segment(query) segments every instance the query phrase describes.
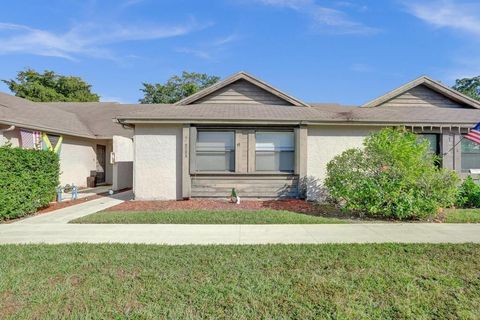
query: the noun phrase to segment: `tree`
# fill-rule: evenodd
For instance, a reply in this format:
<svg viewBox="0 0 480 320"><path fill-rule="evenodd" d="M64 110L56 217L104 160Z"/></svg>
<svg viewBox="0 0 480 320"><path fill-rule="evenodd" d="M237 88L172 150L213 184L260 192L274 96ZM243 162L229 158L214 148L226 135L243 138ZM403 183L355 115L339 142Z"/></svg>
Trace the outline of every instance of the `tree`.
<svg viewBox="0 0 480 320"><path fill-rule="evenodd" d="M404 129L387 128L374 133L365 139L363 149L350 149L337 156L327 164L327 177L325 183L331 197L346 209L363 213L372 216L380 216L399 219L424 218L436 214L438 209L450 206L456 201L458 177L454 171L436 167L435 162L438 157L429 152L428 141L418 141L416 135Z"/></svg>
<svg viewBox="0 0 480 320"><path fill-rule="evenodd" d="M455 84L452 88L476 100L480 101L480 76L477 76L472 78L468 78L456 79Z"/></svg>
<svg viewBox="0 0 480 320"><path fill-rule="evenodd" d="M99 95L91 92L91 86L79 77L69 76L65 76L57 74L53 71L45 70L42 74L32 69L27 70L18 72L16 80L2 80L17 97L25 98L32 101L39 102L54 102L58 101L65 102L95 102L99 101Z"/></svg>
<svg viewBox="0 0 480 320"><path fill-rule="evenodd" d="M174 103L218 82L220 78L216 76L208 76L210 75L191 72L191 73L184 71L181 76L173 76L168 79L166 83L162 84L156 83L157 84L143 83L144 88L140 89L144 95L144 97L138 101L143 104L164 103L168 103L166 104Z"/></svg>

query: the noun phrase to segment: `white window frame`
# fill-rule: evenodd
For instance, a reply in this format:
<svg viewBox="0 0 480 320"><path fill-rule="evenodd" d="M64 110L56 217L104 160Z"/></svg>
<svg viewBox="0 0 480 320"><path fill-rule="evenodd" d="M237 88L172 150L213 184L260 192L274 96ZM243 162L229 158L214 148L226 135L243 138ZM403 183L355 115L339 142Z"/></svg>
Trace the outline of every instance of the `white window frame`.
<svg viewBox="0 0 480 320"><path fill-rule="evenodd" d="M284 173L293 174L295 171L296 145L295 147L295 135L294 131L278 130L255 130L255 171L259 173ZM257 154L260 153L273 153L271 152L281 154L279 153L286 152L291 153L293 158L292 161L292 166L291 170L259 170L257 164ZM277 149L273 146L264 146L259 149L257 136L262 133L273 134L278 134L287 133L291 135L292 145L287 147L282 147Z"/></svg>

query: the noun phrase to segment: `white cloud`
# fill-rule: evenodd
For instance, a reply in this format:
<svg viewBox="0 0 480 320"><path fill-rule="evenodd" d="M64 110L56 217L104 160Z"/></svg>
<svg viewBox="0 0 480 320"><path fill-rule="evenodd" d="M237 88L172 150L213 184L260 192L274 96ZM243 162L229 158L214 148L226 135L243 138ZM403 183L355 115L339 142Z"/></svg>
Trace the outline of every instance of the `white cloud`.
<svg viewBox="0 0 480 320"><path fill-rule="evenodd" d="M202 42L202 44L196 47L179 47L174 50L179 53L190 54L196 57L206 60L215 60L219 55L227 50L229 45L237 41L241 38L238 34L234 33L213 40L208 42Z"/></svg>
<svg viewBox="0 0 480 320"><path fill-rule="evenodd" d="M313 1L309 0L261 0L259 1L267 5L286 7L287 7L298 10L313 3Z"/></svg>
<svg viewBox="0 0 480 320"><path fill-rule="evenodd" d="M424 0L420 1L416 1L405 1L404 3L409 13L433 26L441 28L450 28L480 36L480 3L463 3L454 2L449 0L431 1Z"/></svg>
<svg viewBox="0 0 480 320"><path fill-rule="evenodd" d="M266 5L291 9L308 16L313 20L314 29L320 32L340 34L353 34L366 35L376 33L380 31L379 29L368 26L360 22L354 20L345 12L340 10L319 5L313 0L256 0L265 5Z"/></svg>
<svg viewBox="0 0 480 320"><path fill-rule="evenodd" d="M127 0L121 4L121 8L123 9L128 7L137 5L145 1L143 0Z"/></svg>
<svg viewBox="0 0 480 320"><path fill-rule="evenodd" d="M211 52L210 52L207 50L197 49L186 47L179 47L174 50L179 53L190 54L199 58L207 60L211 60L212 58Z"/></svg>
<svg viewBox="0 0 480 320"><path fill-rule="evenodd" d="M100 102L114 102L122 104L126 104L129 102L127 102L122 98L114 96L107 96L101 95L100 98Z"/></svg>
<svg viewBox="0 0 480 320"><path fill-rule="evenodd" d="M351 65L351 70L355 72L364 73L368 73L373 71L372 67L366 64L362 63L355 63Z"/></svg>
<svg viewBox="0 0 480 320"><path fill-rule="evenodd" d="M65 32L56 32L33 28L25 25L6 23L0 22L0 54L21 53L45 56L51 56L74 60L81 56L88 56L109 59L116 59L114 54L108 49L108 45L128 41L153 40L179 36L184 35L204 27L198 25L194 20L181 25L169 26L147 25L149 24L139 25L102 24L92 23L78 24Z"/></svg>
<svg viewBox="0 0 480 320"><path fill-rule="evenodd" d="M403 3L408 13L436 28L443 28L456 31L457 35L468 35L468 41L451 48L450 58L451 64L437 67L439 75L448 82L453 83L455 79L477 76L480 72L480 63L478 59L473 58L472 52L478 52L480 42L478 36L480 36L480 2L456 2L449 0L440 0L436 1L430 0L404 0Z"/></svg>

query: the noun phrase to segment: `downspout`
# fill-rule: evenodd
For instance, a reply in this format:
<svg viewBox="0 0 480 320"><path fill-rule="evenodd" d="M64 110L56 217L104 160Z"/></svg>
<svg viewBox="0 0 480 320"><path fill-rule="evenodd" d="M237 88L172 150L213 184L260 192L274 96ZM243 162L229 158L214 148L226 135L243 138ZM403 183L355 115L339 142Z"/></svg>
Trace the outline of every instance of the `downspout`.
<svg viewBox="0 0 480 320"><path fill-rule="evenodd" d="M1 133L5 132L12 131L16 128L14 127L16 126L12 125L8 128L4 129L0 129L0 132L3 132Z"/></svg>
<svg viewBox="0 0 480 320"><path fill-rule="evenodd" d="M120 119L114 119L114 121L118 123L125 129L132 129L135 127L133 126L125 123L124 120Z"/></svg>

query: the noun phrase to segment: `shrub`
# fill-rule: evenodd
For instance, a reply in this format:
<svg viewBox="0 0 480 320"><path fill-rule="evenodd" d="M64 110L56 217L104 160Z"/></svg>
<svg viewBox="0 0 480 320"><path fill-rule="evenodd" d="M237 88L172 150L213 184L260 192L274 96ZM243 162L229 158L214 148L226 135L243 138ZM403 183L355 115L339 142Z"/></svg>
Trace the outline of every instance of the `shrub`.
<svg viewBox="0 0 480 320"><path fill-rule="evenodd" d="M59 184L59 158L55 153L47 151L19 149L3 145L0 149L0 220L5 220L20 217L34 212L39 208L45 206L54 199L56 186Z"/></svg>
<svg viewBox="0 0 480 320"><path fill-rule="evenodd" d="M469 175L463 182L459 187L459 191L456 202L456 206L460 207L469 208L475 208L480 207L480 185L476 184L473 179Z"/></svg>
<svg viewBox="0 0 480 320"><path fill-rule="evenodd" d="M355 211L372 216L380 216L400 219L423 218L436 213L439 208L452 205L455 201L457 191L458 177L454 171L439 168L434 164L438 157L428 152L428 141L418 141L416 135L404 129L398 129L386 128L367 137L364 142L364 149L350 149L335 157L327 166L327 176L325 185L332 197L346 209Z"/></svg>

